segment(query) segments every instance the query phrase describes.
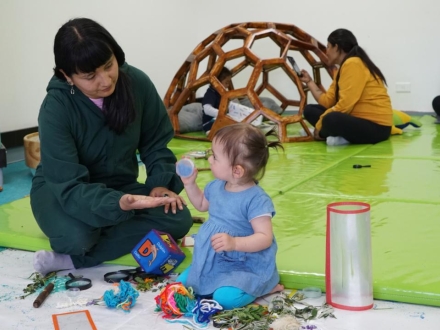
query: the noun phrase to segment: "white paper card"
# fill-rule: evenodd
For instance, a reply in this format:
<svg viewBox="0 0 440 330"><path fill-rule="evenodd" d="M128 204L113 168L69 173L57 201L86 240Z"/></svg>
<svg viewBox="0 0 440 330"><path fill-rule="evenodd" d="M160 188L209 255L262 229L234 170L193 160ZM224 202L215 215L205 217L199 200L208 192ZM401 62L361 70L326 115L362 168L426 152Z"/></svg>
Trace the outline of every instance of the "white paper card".
<svg viewBox="0 0 440 330"><path fill-rule="evenodd" d="M246 117L253 112L254 112L254 109L248 107L238 103L232 102L230 102L228 106L229 111L228 115L235 120L235 121L240 122ZM259 115L251 124L257 126L261 125L263 116Z"/></svg>

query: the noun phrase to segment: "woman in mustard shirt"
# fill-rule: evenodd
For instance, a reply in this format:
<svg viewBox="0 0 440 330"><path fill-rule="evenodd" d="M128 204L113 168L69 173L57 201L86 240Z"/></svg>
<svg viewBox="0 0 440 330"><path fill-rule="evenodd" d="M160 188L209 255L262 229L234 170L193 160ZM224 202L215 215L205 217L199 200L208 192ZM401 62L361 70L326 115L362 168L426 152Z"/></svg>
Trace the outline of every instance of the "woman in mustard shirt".
<svg viewBox="0 0 440 330"><path fill-rule="evenodd" d="M359 144L374 144L388 139L391 133L392 121L392 110L390 98L385 87L386 79L380 70L371 60L363 49L359 46L353 33L345 29L337 29L329 35L327 47L328 64L340 66L337 74L327 92L323 92L315 83L307 71L302 70L303 75L301 81L306 83L318 104L308 104L304 110L304 118L315 127L314 136L316 140L326 140L328 145L338 145L350 143Z"/></svg>

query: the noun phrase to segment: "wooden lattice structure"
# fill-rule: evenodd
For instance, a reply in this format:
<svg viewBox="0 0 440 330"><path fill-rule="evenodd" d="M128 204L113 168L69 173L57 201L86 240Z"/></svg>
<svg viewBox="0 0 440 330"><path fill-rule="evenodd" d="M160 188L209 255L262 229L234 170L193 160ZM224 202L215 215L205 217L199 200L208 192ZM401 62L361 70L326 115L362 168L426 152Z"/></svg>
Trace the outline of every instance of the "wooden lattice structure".
<svg viewBox="0 0 440 330"><path fill-rule="evenodd" d="M326 47L304 31L293 25L264 22L250 22L229 25L213 33L197 46L182 65L174 77L165 95L164 102L168 110L175 132L174 136L200 140L211 140L217 130L224 126L236 123L231 117L227 116L228 104L233 98L248 97L255 110L243 120L250 123L261 115L277 124L279 137L282 142L309 141L313 139L302 117L303 108L307 103L307 86L301 82L286 59L287 55L293 53L302 55L312 68L311 75L318 86L324 91L321 81L321 69L326 70L331 77L334 73L335 67L329 67L325 51ZM219 114L209 134L206 138L185 135L180 133L179 126L178 114L183 106L196 101L196 91L209 83L221 94L221 101L219 107ZM223 67L228 65L228 61L243 57L243 60L233 67L229 67L234 77L247 67L252 67L252 72L246 87L227 90L216 77ZM298 90L299 99L293 99L282 93L269 82L269 73L278 68L282 69L289 79ZM298 113L294 115L288 115L278 114L264 107L258 96L265 90L269 92L278 100L283 111L289 106L298 107ZM279 56L272 58L259 58L252 48L254 42L263 38L270 38L279 49ZM289 137L287 131L287 125L299 123L309 135L305 137L297 136ZM228 51L224 50L226 44L233 39L243 40L243 46Z"/></svg>

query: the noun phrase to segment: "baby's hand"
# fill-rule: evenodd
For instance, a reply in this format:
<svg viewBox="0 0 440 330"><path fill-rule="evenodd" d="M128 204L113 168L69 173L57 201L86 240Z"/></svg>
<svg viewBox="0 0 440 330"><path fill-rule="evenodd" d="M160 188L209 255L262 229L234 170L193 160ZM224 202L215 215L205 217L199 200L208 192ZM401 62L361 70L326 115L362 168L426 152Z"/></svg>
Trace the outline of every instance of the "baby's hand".
<svg viewBox="0 0 440 330"><path fill-rule="evenodd" d="M216 252L227 251L231 251L235 250L235 238L225 233L217 233L211 237L211 243L213 248Z"/></svg>
<svg viewBox="0 0 440 330"><path fill-rule="evenodd" d="M198 173L197 167L196 169L195 167L191 175L187 177L184 177L180 176L181 179L184 185L189 185L195 183Z"/></svg>

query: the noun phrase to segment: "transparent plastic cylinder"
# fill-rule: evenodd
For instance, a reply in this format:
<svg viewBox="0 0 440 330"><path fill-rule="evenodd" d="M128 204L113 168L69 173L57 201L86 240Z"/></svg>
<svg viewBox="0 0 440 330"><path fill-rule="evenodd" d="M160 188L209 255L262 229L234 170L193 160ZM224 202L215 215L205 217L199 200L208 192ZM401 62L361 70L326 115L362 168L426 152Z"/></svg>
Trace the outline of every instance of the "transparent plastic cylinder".
<svg viewBox="0 0 440 330"><path fill-rule="evenodd" d="M371 242L370 205L365 203L357 202L340 202L327 205L326 259L326 295L327 303L337 308L356 311L369 309L373 307L372 259Z"/></svg>

